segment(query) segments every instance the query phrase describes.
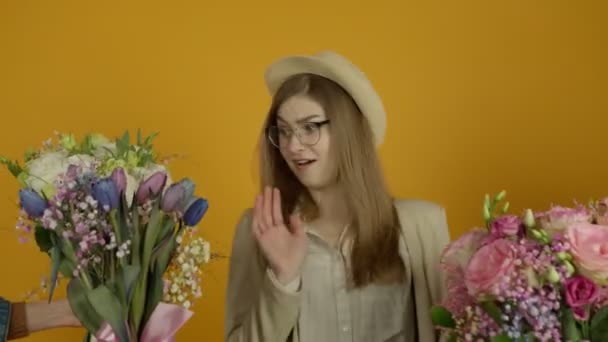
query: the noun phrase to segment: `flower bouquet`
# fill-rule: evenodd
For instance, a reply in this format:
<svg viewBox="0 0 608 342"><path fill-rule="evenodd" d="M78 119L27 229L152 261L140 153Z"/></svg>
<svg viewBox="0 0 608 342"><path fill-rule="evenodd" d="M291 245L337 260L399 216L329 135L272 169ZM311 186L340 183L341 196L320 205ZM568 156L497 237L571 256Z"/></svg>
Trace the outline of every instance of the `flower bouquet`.
<svg viewBox="0 0 608 342"><path fill-rule="evenodd" d="M502 205L505 195L504 191L492 198L486 196L483 208L485 227L481 229L474 229L448 245L442 256L442 268L445 272L448 295L443 303L438 303L432 309L432 319L437 328L452 341L608 341L608 199L570 207L553 206L548 211L535 213L528 209L521 215L508 214L508 202Z"/></svg>
<svg viewBox="0 0 608 342"><path fill-rule="evenodd" d="M131 143L128 131L119 139L111 141L99 134L88 134L80 142L71 134L57 134L58 142L48 139L40 150L26 152L24 165L4 158L0 160L18 180L22 188L19 192L21 212L17 225L20 231L26 233L32 232L41 251L49 255L51 262L49 302L60 275L68 279L67 295L73 312L87 330L87 335L102 341L144 341L173 340L176 333L192 315L191 307L193 299L201 295L200 282L201 267L210 260L209 243L194 234L194 229L208 209L207 200L194 196L195 185L188 177L172 184L169 173L163 163L159 163L152 144L155 134L145 137L138 131L136 143Z"/></svg>

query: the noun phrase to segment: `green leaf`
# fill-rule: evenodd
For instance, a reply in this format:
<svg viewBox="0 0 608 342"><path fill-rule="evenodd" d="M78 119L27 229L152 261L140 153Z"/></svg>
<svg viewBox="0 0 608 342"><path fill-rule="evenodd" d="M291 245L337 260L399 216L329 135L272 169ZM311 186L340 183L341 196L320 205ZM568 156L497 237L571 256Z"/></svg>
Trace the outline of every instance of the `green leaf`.
<svg viewBox="0 0 608 342"><path fill-rule="evenodd" d="M59 271L64 277L68 278L72 278L73 276L73 272L75 268L72 262L66 258L63 258L61 262L59 267Z"/></svg>
<svg viewBox="0 0 608 342"><path fill-rule="evenodd" d="M117 214L117 223L119 224L121 235L125 241L132 238L131 234L132 230L129 227L127 219L130 211L129 210L125 195L123 194L120 202Z"/></svg>
<svg viewBox="0 0 608 342"><path fill-rule="evenodd" d="M452 313L443 306L433 306L431 309L431 317L434 325L449 328L454 328L456 325L455 321L454 321Z"/></svg>
<svg viewBox="0 0 608 342"><path fill-rule="evenodd" d="M506 335L502 334L494 337L491 341L494 342L509 342L513 341Z"/></svg>
<svg viewBox="0 0 608 342"><path fill-rule="evenodd" d="M591 321L591 341L608 341L608 306L606 306L596 312Z"/></svg>
<svg viewBox="0 0 608 342"><path fill-rule="evenodd" d="M154 132L145 139L144 146L150 148L151 146L152 141L154 140L159 133L160 132Z"/></svg>
<svg viewBox="0 0 608 342"><path fill-rule="evenodd" d="M146 308L143 320L143 322L147 322L160 301L161 301L163 293L164 285L162 277L164 272L158 271L154 271L149 279L148 290L146 301Z"/></svg>
<svg viewBox="0 0 608 342"><path fill-rule="evenodd" d="M79 278L74 278L69 283L67 287L68 300L73 313L87 330L92 333L96 333L101 327L103 323L103 318L99 315L90 302L87 297L88 292L81 283Z"/></svg>
<svg viewBox="0 0 608 342"><path fill-rule="evenodd" d="M141 128L138 128L137 133L137 145L140 146L141 146L142 142L142 139Z"/></svg>
<svg viewBox="0 0 608 342"><path fill-rule="evenodd" d="M148 283L147 285L150 268L151 255L156 241L161 228L161 224L162 213L159 207L159 201L156 200L150 214L150 218L144 233L143 244L141 270L137 285L133 296L132 309L132 320L135 330L139 331L145 311Z"/></svg>
<svg viewBox="0 0 608 342"><path fill-rule="evenodd" d="M154 253L152 257L153 267L154 271L159 271L164 273L166 270L169 264L176 247L176 242L174 237L170 236L169 238L160 245L159 245L157 249Z"/></svg>
<svg viewBox="0 0 608 342"><path fill-rule="evenodd" d="M561 318L562 322L562 329L565 340L574 341L581 341L582 337L581 333L576 323L572 310L568 308L564 310Z"/></svg>
<svg viewBox="0 0 608 342"><path fill-rule="evenodd" d="M54 232L39 225L35 226L35 240L41 252L47 253L54 246L53 241L51 235L55 234Z"/></svg>
<svg viewBox="0 0 608 342"><path fill-rule="evenodd" d="M129 133L130 132L126 131L125 132L121 138L116 140L117 155L122 157L123 156L128 152L130 143L130 138Z"/></svg>
<svg viewBox="0 0 608 342"><path fill-rule="evenodd" d="M130 306L130 304L132 297L134 286L139 276L141 270L139 265L127 265L122 268L122 276L121 276L125 290L127 298L127 302Z"/></svg>
<svg viewBox="0 0 608 342"><path fill-rule="evenodd" d="M123 314L123 308L118 299L107 286L101 285L87 294L87 297L94 308L112 328L114 332L119 338L120 341L129 341L128 329L126 325L126 318Z"/></svg>
<svg viewBox="0 0 608 342"><path fill-rule="evenodd" d="M117 154L109 148L107 147L103 147L104 150L106 150L106 152L114 158L116 158ZM118 152L117 150L116 152Z"/></svg>
<svg viewBox="0 0 608 342"><path fill-rule="evenodd" d="M56 285L58 275L60 266L62 261L62 253L59 247L55 246L50 249L51 263L51 274L49 294L49 304L52 300L52 299Z"/></svg>
<svg viewBox="0 0 608 342"><path fill-rule="evenodd" d="M131 209L132 226L130 230L132 239L131 260L131 264L140 266L141 270L141 236L140 219L137 207L138 206L134 204ZM132 200L135 201L135 199Z"/></svg>
<svg viewBox="0 0 608 342"><path fill-rule="evenodd" d="M495 302L491 301L480 302L480 306L500 327L502 325L501 312L500 308L497 306Z"/></svg>
<svg viewBox="0 0 608 342"><path fill-rule="evenodd" d="M18 160L14 162L9 160L9 159L4 157L0 157L0 164L4 164L12 175L17 178L19 174L23 172L23 170L19 164Z"/></svg>
<svg viewBox="0 0 608 342"><path fill-rule="evenodd" d="M156 245L159 245L162 241L166 240L169 236L173 235L173 234L175 230L175 226L178 224L171 217L167 216L166 215L161 226L161 229L157 238Z"/></svg>

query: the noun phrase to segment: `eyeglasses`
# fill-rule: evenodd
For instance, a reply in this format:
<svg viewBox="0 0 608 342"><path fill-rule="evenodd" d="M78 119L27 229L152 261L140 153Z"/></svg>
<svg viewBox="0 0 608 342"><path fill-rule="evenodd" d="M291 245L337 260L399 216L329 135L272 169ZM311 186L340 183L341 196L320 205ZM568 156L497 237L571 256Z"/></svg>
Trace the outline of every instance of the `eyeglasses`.
<svg viewBox="0 0 608 342"><path fill-rule="evenodd" d="M319 122L307 122L294 129L284 126L277 126L275 125L268 127L267 131L268 139L275 147L280 148L287 146L291 140L294 133L301 144L309 146L313 146L319 141L321 134L321 128L325 125L329 124L330 120L326 120Z"/></svg>

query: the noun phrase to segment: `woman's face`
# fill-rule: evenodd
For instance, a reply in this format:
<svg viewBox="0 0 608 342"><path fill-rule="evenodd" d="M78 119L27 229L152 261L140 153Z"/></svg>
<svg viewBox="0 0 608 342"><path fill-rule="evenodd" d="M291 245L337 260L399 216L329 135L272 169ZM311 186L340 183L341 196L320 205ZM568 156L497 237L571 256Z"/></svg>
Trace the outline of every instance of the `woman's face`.
<svg viewBox="0 0 608 342"><path fill-rule="evenodd" d="M279 108L277 112L277 120L275 132L271 134L279 148L282 156L292 171L302 184L310 190L318 190L333 184L335 180L336 161L330 159L330 145L331 141L329 123L325 111L319 103L304 95L295 95L286 100Z"/></svg>

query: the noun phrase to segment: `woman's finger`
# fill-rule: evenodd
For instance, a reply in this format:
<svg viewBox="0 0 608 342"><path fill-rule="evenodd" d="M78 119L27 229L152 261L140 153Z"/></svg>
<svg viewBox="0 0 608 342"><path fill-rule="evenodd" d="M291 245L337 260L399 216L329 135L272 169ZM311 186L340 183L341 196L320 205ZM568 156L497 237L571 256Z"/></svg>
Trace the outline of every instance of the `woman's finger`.
<svg viewBox="0 0 608 342"><path fill-rule="evenodd" d="M272 198L273 206L273 221L275 225L280 226L278 225L283 225L283 217L281 207L281 199L280 192L276 187L273 191L273 200Z"/></svg>
<svg viewBox="0 0 608 342"><path fill-rule="evenodd" d="M270 187L266 187L264 191L263 207L262 212L262 218L264 222L264 224L266 228L270 228L274 227L274 222L272 216L272 191Z"/></svg>
<svg viewBox="0 0 608 342"><path fill-rule="evenodd" d="M256 198L254 210L254 218L252 222L253 225L255 230L257 230L260 235L263 234L266 228L263 218L262 213L262 204L263 204L261 195L257 195Z"/></svg>

